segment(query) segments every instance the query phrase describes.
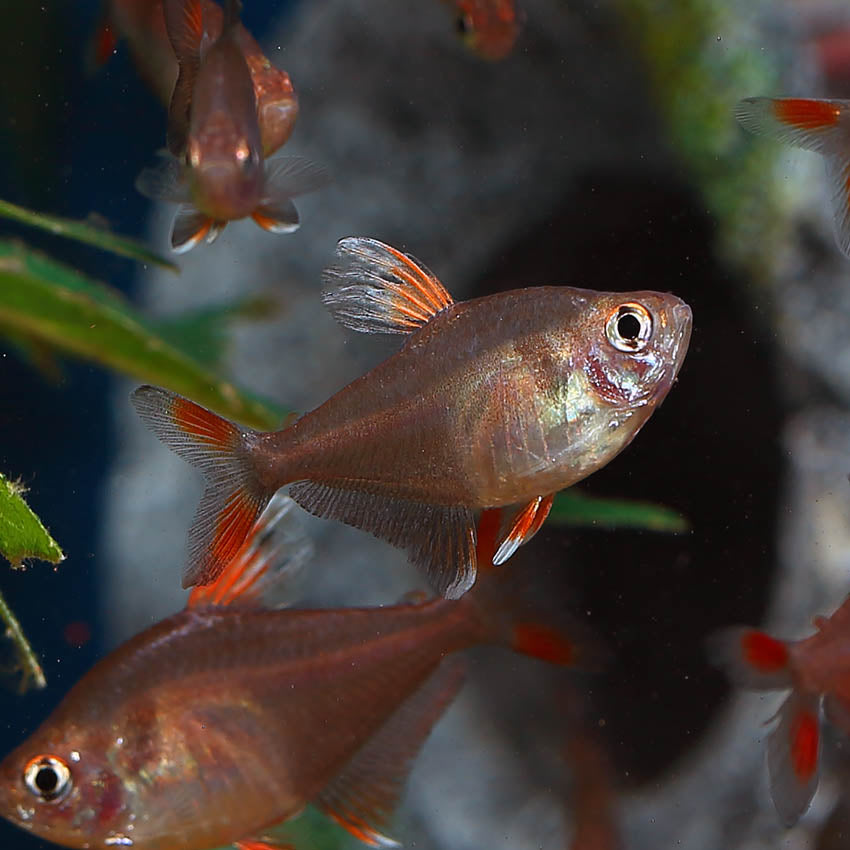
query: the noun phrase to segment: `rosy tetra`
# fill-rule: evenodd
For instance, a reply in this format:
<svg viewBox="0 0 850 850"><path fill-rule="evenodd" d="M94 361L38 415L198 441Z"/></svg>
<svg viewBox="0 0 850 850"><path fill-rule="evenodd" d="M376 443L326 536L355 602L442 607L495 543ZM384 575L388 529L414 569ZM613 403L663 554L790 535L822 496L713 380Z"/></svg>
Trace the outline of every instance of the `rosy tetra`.
<svg viewBox="0 0 850 850"><path fill-rule="evenodd" d="M418 750L463 683L464 663L458 652L480 643L496 643L559 665L572 665L581 655L560 627L534 623L535 611L520 602L501 572L483 576L471 593L459 601L441 599L369 609L274 610L264 606L270 591L310 553L303 539L278 533L293 504L285 497L270 507L215 585L195 590L187 609L147 629L107 656L79 681L41 727L0 763L0 815L31 833L70 848L132 847L136 850L201 850L233 844L240 850L293 850L290 844L268 830L297 815L309 802L370 846L399 846L384 832ZM270 570L282 558L287 569L283 574Z"/></svg>
<svg viewBox="0 0 850 850"><path fill-rule="evenodd" d="M816 617L814 621L817 631L807 638L796 641L784 641L751 627L734 627L723 630L712 638L710 646L714 662L725 670L734 684L753 690L791 690L777 714L778 721L768 737L767 758L772 798L781 819L790 827L807 810L817 788L821 745L821 704L827 718L845 733L850 733L850 597L829 617Z"/></svg>
<svg viewBox="0 0 850 850"><path fill-rule="evenodd" d="M185 586L214 581L275 491L288 484L294 500L311 513L348 523L404 549L444 596L459 597L474 583L476 567L476 515L484 508L500 508L507 519L493 561L500 564L536 532L549 512L554 494L598 470L625 448L666 396L686 355L691 329L691 309L674 295L649 291L614 293L555 286L522 289L456 303L432 273L415 259L374 239L348 238L337 245L339 264L326 270L323 299L338 322L357 331L405 334L401 350L281 431L266 433L244 429L173 393L146 385L133 392L133 403L143 419L168 446L204 472L208 484L191 531Z"/></svg>

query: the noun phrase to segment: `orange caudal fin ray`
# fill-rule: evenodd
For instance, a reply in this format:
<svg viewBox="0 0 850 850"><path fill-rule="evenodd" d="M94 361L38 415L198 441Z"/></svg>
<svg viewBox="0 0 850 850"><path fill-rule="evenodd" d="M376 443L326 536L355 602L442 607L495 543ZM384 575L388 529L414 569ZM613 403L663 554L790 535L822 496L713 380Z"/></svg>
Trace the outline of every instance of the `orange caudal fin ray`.
<svg viewBox="0 0 850 850"><path fill-rule="evenodd" d="M545 496L540 496L521 506L511 520L510 524L501 536L496 552L491 562L495 565L500 565L509 559L520 545L527 543L537 532L550 512L555 494Z"/></svg>
<svg viewBox="0 0 850 850"><path fill-rule="evenodd" d="M254 524L274 493L264 491L257 479L250 457L250 444L257 433L243 428L172 392L152 386L142 386L132 393L131 399L142 420L174 452L204 473L206 488L189 533L188 561L183 577L183 587L213 582L238 553Z"/></svg>
<svg viewBox="0 0 850 850"><path fill-rule="evenodd" d="M820 743L819 697L793 691L778 712L779 722L770 735L768 743L768 765L771 793L775 807L786 826L792 826L808 808L818 785L818 770Z"/></svg>
<svg viewBox="0 0 850 850"><path fill-rule="evenodd" d="M324 287L322 300L339 323L353 330L368 333L409 333L419 328L454 302L435 275L416 259L374 239L353 237L340 240L337 246L338 264L327 268L323 274Z"/></svg>
<svg viewBox="0 0 850 850"><path fill-rule="evenodd" d="M337 479L333 481L302 481L292 484L289 492L293 499L306 510L318 516L339 521L371 533L395 546L406 550L411 561L425 572L435 590L447 598L457 598L463 595L475 581L476 563L475 550L476 542L473 512L464 506L434 506L357 490L358 482Z"/></svg>
<svg viewBox="0 0 850 850"><path fill-rule="evenodd" d="M172 226L171 241L172 250L176 253L181 254L187 252L205 239L210 243L215 240L223 227L222 223L216 222L190 204L181 204L177 212Z"/></svg>
<svg viewBox="0 0 850 850"><path fill-rule="evenodd" d="M816 151L834 150L840 137L840 126L848 101L793 98L776 99L763 97L742 99L735 107L735 117L744 128L755 134L765 136L801 148Z"/></svg>
<svg viewBox="0 0 850 850"><path fill-rule="evenodd" d="M713 664L726 672L732 682L739 687L758 690L782 689L792 687L790 645L763 632L749 627L737 626L724 629L711 636L707 642L708 655Z"/></svg>
<svg viewBox="0 0 850 850"><path fill-rule="evenodd" d="M278 492L253 527L241 548L212 584L194 586L186 607L210 606L226 606L234 603L267 607L280 607L293 599L298 576L303 566L312 557L313 547L299 519L299 512L292 499Z"/></svg>
<svg viewBox="0 0 850 850"><path fill-rule="evenodd" d="M371 739L364 745L314 802L317 807L360 840L373 847L396 847L400 844L383 833L394 810L416 755L433 727L457 693L465 678L465 661L458 657L450 657L443 661L421 687L398 708Z"/></svg>

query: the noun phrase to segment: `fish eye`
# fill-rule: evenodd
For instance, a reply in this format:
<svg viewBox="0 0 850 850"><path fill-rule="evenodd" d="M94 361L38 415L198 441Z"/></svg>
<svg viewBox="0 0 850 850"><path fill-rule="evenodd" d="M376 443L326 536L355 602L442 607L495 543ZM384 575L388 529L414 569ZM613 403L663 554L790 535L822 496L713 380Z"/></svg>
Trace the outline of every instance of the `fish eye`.
<svg viewBox="0 0 850 850"><path fill-rule="evenodd" d="M462 14L456 18L455 25L457 33L461 36L465 36L471 33L473 30L472 22L468 15Z"/></svg>
<svg viewBox="0 0 850 850"><path fill-rule="evenodd" d="M605 328L607 339L614 347L620 351L632 353L641 351L645 348L652 333L652 320L648 311L641 304L630 302L619 306L608 317Z"/></svg>
<svg viewBox="0 0 850 850"><path fill-rule="evenodd" d="M71 787L72 783L70 770L66 762L56 756L46 755L40 755L30 760L24 768L23 777L24 783L30 792L45 802L54 802L64 797Z"/></svg>

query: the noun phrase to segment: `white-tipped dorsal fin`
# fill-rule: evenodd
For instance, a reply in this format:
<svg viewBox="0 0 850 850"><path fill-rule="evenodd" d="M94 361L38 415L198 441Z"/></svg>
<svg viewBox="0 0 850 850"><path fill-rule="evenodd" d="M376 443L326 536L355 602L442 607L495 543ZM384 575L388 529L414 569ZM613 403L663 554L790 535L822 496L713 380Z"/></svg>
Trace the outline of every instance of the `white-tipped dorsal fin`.
<svg viewBox="0 0 850 850"><path fill-rule="evenodd" d="M323 272L324 290L321 298L336 320L344 326L359 332L409 333L423 326L434 316L452 304L453 300L437 278L422 264L412 257L377 240L361 237L341 239L337 246L338 264L328 268Z"/></svg>

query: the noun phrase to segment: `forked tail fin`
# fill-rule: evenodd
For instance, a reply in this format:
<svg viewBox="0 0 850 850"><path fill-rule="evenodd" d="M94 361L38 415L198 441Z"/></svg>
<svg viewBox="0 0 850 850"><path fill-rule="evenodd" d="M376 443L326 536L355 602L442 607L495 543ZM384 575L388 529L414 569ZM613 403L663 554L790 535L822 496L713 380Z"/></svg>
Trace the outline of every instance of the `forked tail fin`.
<svg viewBox="0 0 850 850"><path fill-rule="evenodd" d="M279 608L295 599L297 579L304 564L312 558L313 547L301 521L301 513L292 499L278 492L252 528L245 542L213 584L195 586L189 597L187 607L241 605Z"/></svg>
<svg viewBox="0 0 850 850"><path fill-rule="evenodd" d="M183 587L213 583L237 553L274 492L266 490L259 482L251 456L251 443L257 432L242 428L210 411L168 390L151 386L142 386L133 392L131 400L145 424L173 451L202 472L206 479L206 488L189 532L188 558L183 577Z"/></svg>

